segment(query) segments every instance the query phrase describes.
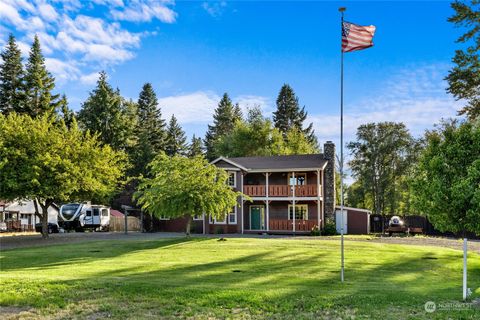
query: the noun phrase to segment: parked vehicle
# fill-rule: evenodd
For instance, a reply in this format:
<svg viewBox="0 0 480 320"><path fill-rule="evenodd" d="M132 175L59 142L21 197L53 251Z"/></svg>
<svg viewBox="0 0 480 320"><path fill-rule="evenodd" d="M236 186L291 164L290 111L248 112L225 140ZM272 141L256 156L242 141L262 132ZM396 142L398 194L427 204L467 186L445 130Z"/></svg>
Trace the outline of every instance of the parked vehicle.
<svg viewBox="0 0 480 320"><path fill-rule="evenodd" d="M110 219L110 208L105 206L76 203L69 203L61 206L59 213L59 225L65 230L86 231L84 230L106 231L109 229Z"/></svg>
<svg viewBox="0 0 480 320"><path fill-rule="evenodd" d="M55 233L59 233L59 228L57 224L52 223L48 223L48 233L50 234ZM35 225L35 231L37 232L41 232L42 230L42 223L38 223L36 224Z"/></svg>

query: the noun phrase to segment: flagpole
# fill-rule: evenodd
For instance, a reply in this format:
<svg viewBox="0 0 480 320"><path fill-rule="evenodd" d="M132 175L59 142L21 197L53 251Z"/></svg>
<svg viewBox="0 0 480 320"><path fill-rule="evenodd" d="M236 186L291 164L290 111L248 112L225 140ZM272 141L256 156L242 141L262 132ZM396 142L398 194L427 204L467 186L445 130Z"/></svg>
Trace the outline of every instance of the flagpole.
<svg viewBox="0 0 480 320"><path fill-rule="evenodd" d="M342 49L342 45L343 27L345 7L340 7L338 12L341 12L341 48L341 90L340 105L340 147L340 178L341 184L340 188L341 196L341 228L340 226L341 234L341 282L344 282L344 203L343 180L343 161L344 163L343 154L343 84L344 62L344 53Z"/></svg>

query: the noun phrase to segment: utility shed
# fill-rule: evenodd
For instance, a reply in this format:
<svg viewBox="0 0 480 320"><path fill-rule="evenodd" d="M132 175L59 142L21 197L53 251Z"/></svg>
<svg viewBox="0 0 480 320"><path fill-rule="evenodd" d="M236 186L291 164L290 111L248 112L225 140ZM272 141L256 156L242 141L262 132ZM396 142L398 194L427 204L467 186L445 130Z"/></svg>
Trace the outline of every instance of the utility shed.
<svg viewBox="0 0 480 320"><path fill-rule="evenodd" d="M370 229L370 217L371 211L366 209L348 207L344 207L344 234L368 234ZM336 212L335 216L337 233L341 233L341 210L340 206L336 206Z"/></svg>

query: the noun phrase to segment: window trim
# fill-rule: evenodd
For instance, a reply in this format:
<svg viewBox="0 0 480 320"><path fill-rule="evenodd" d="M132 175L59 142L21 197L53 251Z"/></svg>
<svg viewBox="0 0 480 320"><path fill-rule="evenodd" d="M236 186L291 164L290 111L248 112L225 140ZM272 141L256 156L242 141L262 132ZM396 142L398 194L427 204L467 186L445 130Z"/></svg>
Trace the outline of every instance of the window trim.
<svg viewBox="0 0 480 320"><path fill-rule="evenodd" d="M166 217L165 215L161 215L157 217L159 218L158 219L162 221L166 221L170 220L170 217Z"/></svg>
<svg viewBox="0 0 480 320"><path fill-rule="evenodd" d="M202 221L204 218L204 214L198 215L199 214L195 215L192 215L192 220L195 221Z"/></svg>
<svg viewBox="0 0 480 320"><path fill-rule="evenodd" d="M235 206L234 209L234 211L227 214L227 220L229 225L237 225L237 206ZM235 218L234 222L232 222L230 221L230 217L233 213L234 218Z"/></svg>
<svg viewBox="0 0 480 320"><path fill-rule="evenodd" d="M226 225L227 223L227 215L225 215L225 217L223 221L218 221L215 217L215 219L211 216L209 216L209 223L212 224Z"/></svg>
<svg viewBox="0 0 480 320"><path fill-rule="evenodd" d="M305 213L305 218L303 219L298 219L296 216L295 219L296 220L304 220L302 221L309 220L308 204L295 204L295 207L297 207L301 206L306 208ZM288 207L288 220L292 220L294 219L290 217L290 208L293 207L293 204L289 204ZM297 214L297 208L295 208L295 215Z"/></svg>
<svg viewBox="0 0 480 320"><path fill-rule="evenodd" d="M237 184L237 176L236 171L227 171L228 175L227 184L231 187L236 188ZM233 174L234 180L234 184L232 185L230 185L230 175Z"/></svg>
<svg viewBox="0 0 480 320"><path fill-rule="evenodd" d="M304 185L307 185L307 172L297 172L299 173L295 173L295 182L299 181L297 179L298 175L304 176L305 178L304 182L305 181ZM287 184L288 186L292 186L294 185L290 183L292 178L292 173L288 173L287 178ZM299 186L299 184L294 184L297 186Z"/></svg>

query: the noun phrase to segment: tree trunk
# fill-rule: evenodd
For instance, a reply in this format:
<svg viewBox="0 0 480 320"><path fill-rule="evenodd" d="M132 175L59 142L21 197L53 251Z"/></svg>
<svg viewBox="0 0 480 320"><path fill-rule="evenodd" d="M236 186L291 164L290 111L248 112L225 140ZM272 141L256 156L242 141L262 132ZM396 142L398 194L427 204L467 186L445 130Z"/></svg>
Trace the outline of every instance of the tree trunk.
<svg viewBox="0 0 480 320"><path fill-rule="evenodd" d="M42 237L43 239L47 239L49 238L48 227L48 209L53 202L53 200L47 199L44 204L39 201L38 202L42 210L41 218L42 228Z"/></svg>
<svg viewBox="0 0 480 320"><path fill-rule="evenodd" d="M187 218L186 229L186 236L188 237L190 236L190 232L191 222L192 219L190 215L189 214Z"/></svg>

